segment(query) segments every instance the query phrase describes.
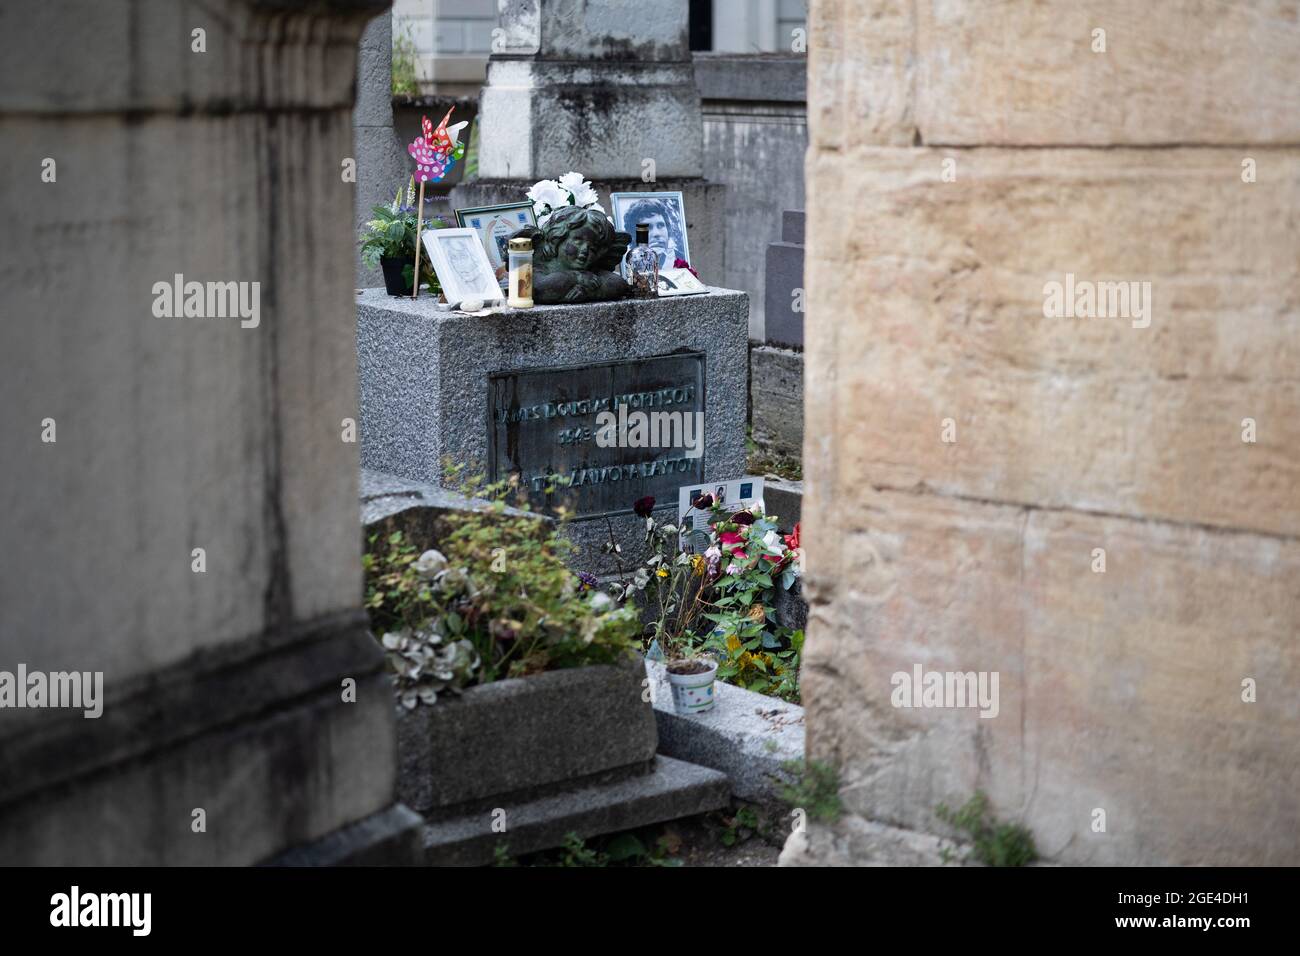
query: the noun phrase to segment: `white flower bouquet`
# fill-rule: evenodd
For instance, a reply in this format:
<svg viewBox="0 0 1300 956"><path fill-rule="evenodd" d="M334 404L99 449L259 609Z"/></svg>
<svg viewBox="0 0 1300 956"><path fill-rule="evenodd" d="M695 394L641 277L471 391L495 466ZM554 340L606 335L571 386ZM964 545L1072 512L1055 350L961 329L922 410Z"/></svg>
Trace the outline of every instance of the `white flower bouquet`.
<svg viewBox="0 0 1300 956"><path fill-rule="evenodd" d="M556 180L540 180L529 189L526 197L533 202L534 213L538 226L543 225L553 212L566 205L571 205L586 209L594 209L603 214L608 215L598 202L598 196L590 182L586 181L581 173L570 171Z"/></svg>

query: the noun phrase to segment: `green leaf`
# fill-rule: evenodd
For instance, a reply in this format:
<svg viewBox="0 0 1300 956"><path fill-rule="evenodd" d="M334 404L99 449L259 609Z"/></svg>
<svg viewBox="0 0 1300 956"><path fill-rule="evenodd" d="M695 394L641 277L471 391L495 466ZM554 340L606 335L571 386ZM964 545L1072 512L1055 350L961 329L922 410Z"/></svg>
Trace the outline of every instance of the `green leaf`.
<svg viewBox="0 0 1300 956"><path fill-rule="evenodd" d="M647 855L647 850L639 839L631 833L623 833L613 838L606 847L604 852L610 862L621 862L626 860L643 858Z"/></svg>

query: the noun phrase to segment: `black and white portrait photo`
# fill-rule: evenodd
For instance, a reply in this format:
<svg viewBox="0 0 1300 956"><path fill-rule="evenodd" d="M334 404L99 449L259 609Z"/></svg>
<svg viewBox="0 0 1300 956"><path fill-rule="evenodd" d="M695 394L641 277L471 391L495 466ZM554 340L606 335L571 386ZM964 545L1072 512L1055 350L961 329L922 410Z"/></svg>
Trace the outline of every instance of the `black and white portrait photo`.
<svg viewBox="0 0 1300 956"><path fill-rule="evenodd" d="M611 202L616 228L628 233L635 243L636 226L642 222L648 226L649 245L658 254L660 270L672 269L677 259L690 261L684 206L681 192L611 193Z"/></svg>

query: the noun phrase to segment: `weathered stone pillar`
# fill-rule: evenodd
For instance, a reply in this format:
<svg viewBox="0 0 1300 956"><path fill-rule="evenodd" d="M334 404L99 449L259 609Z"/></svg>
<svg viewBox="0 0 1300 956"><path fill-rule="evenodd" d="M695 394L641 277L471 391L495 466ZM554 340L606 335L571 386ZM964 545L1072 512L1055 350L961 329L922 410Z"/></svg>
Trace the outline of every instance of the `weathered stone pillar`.
<svg viewBox="0 0 1300 956"><path fill-rule="evenodd" d="M723 281L723 186L703 181L703 125L688 40L686 0L600 0L537 0L527 3L499 0L499 26L478 116L478 179L456 187L451 194L453 208L521 200L531 183L573 170L583 173L597 189L608 212L610 192L681 190L684 195L692 255L703 279L716 285Z"/></svg>
<svg viewBox="0 0 1300 956"><path fill-rule="evenodd" d="M1300 790L1300 415L1300 233L1300 110L1300 3L1168 3L1140 8L1124 2L1005 4L812 0L810 43L804 537L812 615L804 677L811 756L837 766L848 817L789 844L786 859L859 862L876 854L914 859L915 832L940 830L934 808L986 791L998 816L1029 827L1041 852L1059 861L1103 864L1294 864L1300 861L1297 794ZM987 717L950 694L901 706L915 670L999 676L999 694Z"/></svg>
<svg viewBox="0 0 1300 956"><path fill-rule="evenodd" d="M243 864L266 860L298 845L297 862L385 857L410 829L411 815L394 806L394 729L391 690L363 616L357 521L357 445L344 440L345 420L357 416L352 294L354 186L341 177L343 159L353 155L352 108L358 38L386 0L101 0L28 0L0 9L0 126L8 172L0 186L4 320L0 324L0 430L7 448L0 476L0 671L103 673L102 716L87 720L80 709L0 709L0 860L12 864ZM51 43L77 54L77 70L50 61Z"/></svg>
<svg viewBox="0 0 1300 956"><path fill-rule="evenodd" d="M356 171L356 233L370 219L372 206L391 202L395 190L407 181L412 169L404 147L395 134L391 92L392 82L392 27L391 10L371 20L362 35L358 54L356 103L353 112ZM357 286L363 288L383 284L380 269L368 269L361 263L359 254L356 258Z"/></svg>

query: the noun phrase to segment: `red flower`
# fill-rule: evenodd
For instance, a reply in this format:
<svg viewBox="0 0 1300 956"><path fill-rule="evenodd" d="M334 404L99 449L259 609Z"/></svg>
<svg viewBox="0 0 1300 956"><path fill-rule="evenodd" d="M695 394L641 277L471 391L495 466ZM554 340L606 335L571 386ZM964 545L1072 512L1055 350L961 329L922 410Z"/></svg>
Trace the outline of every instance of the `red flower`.
<svg viewBox="0 0 1300 956"><path fill-rule="evenodd" d="M734 523L741 525L752 525L754 521L754 517L749 511L741 511L732 515L729 520Z"/></svg>
<svg viewBox="0 0 1300 956"><path fill-rule="evenodd" d="M700 510L704 510L713 506L713 496L710 494L702 494L692 501L692 506Z"/></svg>
<svg viewBox="0 0 1300 956"><path fill-rule="evenodd" d="M637 500L633 505L633 509L636 514L641 517L647 518L651 516L656 500L654 496L646 496Z"/></svg>
<svg viewBox="0 0 1300 956"><path fill-rule="evenodd" d="M782 537L788 549L795 550L800 547L800 524L802 523L797 522L792 533Z"/></svg>
<svg viewBox="0 0 1300 956"><path fill-rule="evenodd" d="M722 547L728 550L733 556L744 557L744 553L739 550L744 546L743 534L739 532L722 532L719 536L719 540Z"/></svg>
<svg viewBox="0 0 1300 956"><path fill-rule="evenodd" d="M699 276L695 269L685 260L677 257L674 262L674 268L684 268L691 272L698 280Z"/></svg>

